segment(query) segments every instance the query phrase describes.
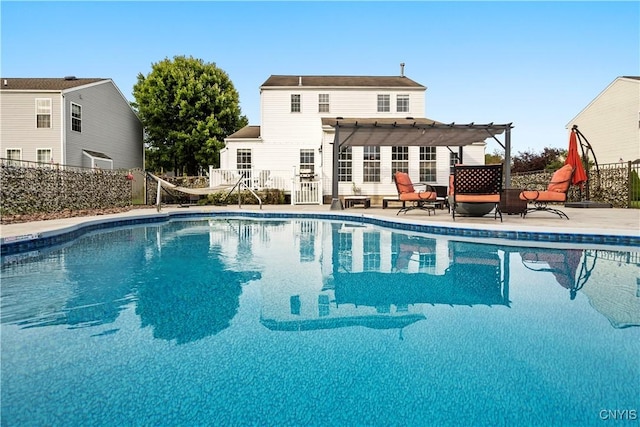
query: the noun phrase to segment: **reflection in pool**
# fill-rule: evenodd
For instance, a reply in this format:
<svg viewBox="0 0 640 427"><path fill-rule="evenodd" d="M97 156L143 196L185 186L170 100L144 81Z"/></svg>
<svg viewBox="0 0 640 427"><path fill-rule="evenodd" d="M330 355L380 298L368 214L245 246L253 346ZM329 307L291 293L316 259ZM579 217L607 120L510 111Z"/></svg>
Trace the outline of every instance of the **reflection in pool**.
<svg viewBox="0 0 640 427"><path fill-rule="evenodd" d="M230 219L177 221L159 225L122 228L86 236L64 247L22 258L3 259L1 299L2 343L2 423L9 425L201 425L205 424L390 425L600 424L603 411L638 410L640 390L640 252L567 246L561 249L484 244L477 240L418 235L361 224L311 220L261 221Z"/></svg>

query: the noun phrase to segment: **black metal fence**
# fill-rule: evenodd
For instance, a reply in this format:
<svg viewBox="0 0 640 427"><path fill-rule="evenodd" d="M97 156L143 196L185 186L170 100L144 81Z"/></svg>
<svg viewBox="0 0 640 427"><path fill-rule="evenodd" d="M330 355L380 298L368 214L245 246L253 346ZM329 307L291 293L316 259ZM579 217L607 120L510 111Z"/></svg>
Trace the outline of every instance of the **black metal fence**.
<svg viewBox="0 0 640 427"><path fill-rule="evenodd" d="M640 162L625 162L621 163L600 164L598 168L594 166L589 169L588 173L589 181L582 189L572 186L568 193L568 202L589 200L606 203L610 203L613 207L622 208L640 208ZM512 187L521 188L545 189L549 182L554 171L535 171L537 172L517 173L512 173Z"/></svg>

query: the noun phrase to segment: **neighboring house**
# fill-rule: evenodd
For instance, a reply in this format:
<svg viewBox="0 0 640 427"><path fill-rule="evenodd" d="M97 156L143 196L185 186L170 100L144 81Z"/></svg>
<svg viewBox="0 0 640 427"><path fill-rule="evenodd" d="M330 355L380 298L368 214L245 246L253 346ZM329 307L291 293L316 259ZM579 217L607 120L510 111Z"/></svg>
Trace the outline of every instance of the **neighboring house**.
<svg viewBox="0 0 640 427"><path fill-rule="evenodd" d="M592 147L599 164L635 161L640 159L640 76L623 76L617 78L598 95L574 118L567 125L567 129L571 129L575 124Z"/></svg>
<svg viewBox="0 0 640 427"><path fill-rule="evenodd" d="M144 168L144 161L142 124L126 99L111 79L66 77L62 78L15 78L1 77L0 82L0 157L16 160L108 169Z"/></svg>
<svg viewBox="0 0 640 427"><path fill-rule="evenodd" d="M221 151L221 169L285 170L292 173L293 169L322 181L324 196L331 195L332 155L335 129L322 124L322 118L361 118L369 120L401 118L425 118L425 87L402 74L398 76L316 76L272 75L260 86L261 110L261 126L248 126L225 138L226 147ZM397 170L407 171L414 181L447 186L451 168L459 151L457 147L377 147L354 146L341 153L339 165L339 195L351 195L353 186L359 188L364 195L397 195L391 174ZM485 141L479 143L464 147L462 162L470 164L484 164Z"/></svg>

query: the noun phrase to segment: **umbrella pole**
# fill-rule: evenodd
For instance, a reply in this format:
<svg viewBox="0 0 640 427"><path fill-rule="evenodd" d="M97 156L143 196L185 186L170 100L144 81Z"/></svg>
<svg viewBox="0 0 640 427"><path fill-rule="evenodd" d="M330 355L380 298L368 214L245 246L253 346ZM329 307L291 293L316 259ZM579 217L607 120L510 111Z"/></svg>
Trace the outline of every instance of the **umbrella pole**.
<svg viewBox="0 0 640 427"><path fill-rule="evenodd" d="M575 132L582 152L582 159L587 178L585 189L586 196L586 200L581 200L580 202L575 202L565 203L565 207L590 208L612 208L612 204L608 203L596 202L590 200L590 186L591 180L589 162L589 151L592 154L598 177L600 172L599 167L595 153L591 145L583 134L578 129L578 125L573 125L572 132ZM582 193L580 198L582 199Z"/></svg>

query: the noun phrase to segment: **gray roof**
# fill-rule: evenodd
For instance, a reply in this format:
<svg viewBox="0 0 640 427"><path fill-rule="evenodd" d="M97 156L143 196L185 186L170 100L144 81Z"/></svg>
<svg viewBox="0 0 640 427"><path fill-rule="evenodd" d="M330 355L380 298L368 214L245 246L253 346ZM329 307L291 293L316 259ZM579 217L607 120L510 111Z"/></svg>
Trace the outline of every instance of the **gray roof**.
<svg viewBox="0 0 640 427"><path fill-rule="evenodd" d="M404 76L330 76L288 75L271 75L260 87L362 87L387 87L410 88L421 88L426 89L424 86Z"/></svg>
<svg viewBox="0 0 640 427"><path fill-rule="evenodd" d="M35 90L56 91L60 91L102 81L106 81L111 79L99 78L77 78L70 76L71 77L57 78L22 78L0 77L0 90Z"/></svg>
<svg viewBox="0 0 640 427"><path fill-rule="evenodd" d="M467 124L443 123L426 118L339 118L322 118L322 125L342 129L338 143L342 146L463 146L484 141L489 138L501 134L507 129L513 128L511 124L477 124L471 123Z"/></svg>
<svg viewBox="0 0 640 427"><path fill-rule="evenodd" d="M100 158L109 160L113 160L109 156L103 153L89 150L83 149L83 151L91 156L96 158Z"/></svg>
<svg viewBox="0 0 640 427"><path fill-rule="evenodd" d="M260 138L260 126L253 125L249 125L244 127L232 134L227 137L228 138L240 139L251 138Z"/></svg>

